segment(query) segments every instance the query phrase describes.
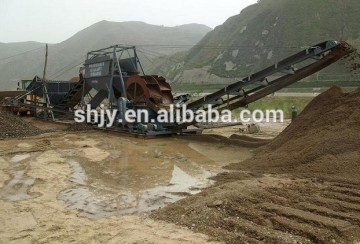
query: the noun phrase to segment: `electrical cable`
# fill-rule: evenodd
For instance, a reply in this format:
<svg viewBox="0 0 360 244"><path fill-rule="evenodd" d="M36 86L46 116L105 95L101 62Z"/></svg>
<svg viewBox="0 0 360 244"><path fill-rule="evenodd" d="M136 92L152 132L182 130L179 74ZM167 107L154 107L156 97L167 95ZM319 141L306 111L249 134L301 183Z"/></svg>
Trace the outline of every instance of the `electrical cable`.
<svg viewBox="0 0 360 244"><path fill-rule="evenodd" d="M3 58L0 59L0 61L1 61L13 58L14 57L16 57L30 52L38 50L43 49L43 47L39 47L41 48L38 48L26 51L10 56Z"/></svg>

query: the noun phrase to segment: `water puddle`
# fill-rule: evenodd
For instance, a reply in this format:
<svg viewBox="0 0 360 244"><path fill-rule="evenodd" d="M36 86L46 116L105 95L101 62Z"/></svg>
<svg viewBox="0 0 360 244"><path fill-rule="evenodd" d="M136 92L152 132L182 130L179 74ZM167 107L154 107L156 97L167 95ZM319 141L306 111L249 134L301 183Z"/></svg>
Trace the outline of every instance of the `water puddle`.
<svg viewBox="0 0 360 244"><path fill-rule="evenodd" d="M20 154L14 156L9 160L11 164L9 170L7 171L11 178L11 179L6 182L4 186L0 190L0 199L11 201L16 201L25 200L39 196L39 193L29 193L30 188L34 185L35 180L27 176L28 167L30 166L25 165L24 160L29 158L31 154Z"/></svg>
<svg viewBox="0 0 360 244"><path fill-rule="evenodd" d="M78 155L69 155L68 162L72 169L69 180L73 185L68 189L64 190L58 194L58 199L66 202L70 208L78 209L82 216L97 219L110 216L146 212L163 207L190 195L198 193L204 188L208 186L213 182L209 178L222 171L222 167L230 162L234 162L248 156L248 152L233 148L225 149L216 145L193 142L174 138L159 139L152 141L148 141L133 139L122 139L118 137L106 137L97 145L86 142L87 148L82 147ZM101 152L107 152L106 157Z"/></svg>
<svg viewBox="0 0 360 244"><path fill-rule="evenodd" d="M17 163L30 157L30 154L24 154L20 155L17 155L13 156L10 160L11 163Z"/></svg>
<svg viewBox="0 0 360 244"><path fill-rule="evenodd" d="M70 177L70 181L79 185L85 185L86 177L85 172L79 163L74 160L69 160L69 162L68 162L72 168L73 172L71 176Z"/></svg>
<svg viewBox="0 0 360 244"><path fill-rule="evenodd" d="M80 210L82 216L98 219L115 215L122 215L149 211L163 207L170 203L177 201L189 195L195 194L212 183L207 177L214 175L205 170L195 178L187 173L179 167L174 165L172 170L170 179L166 182L161 183L157 186L141 190L128 189L128 190L117 187L113 188L98 184L94 184L86 185L87 177L84 170L78 162L70 159L69 163L73 170L70 181L76 184L75 188L65 190L58 195L58 199L65 201L71 208Z"/></svg>

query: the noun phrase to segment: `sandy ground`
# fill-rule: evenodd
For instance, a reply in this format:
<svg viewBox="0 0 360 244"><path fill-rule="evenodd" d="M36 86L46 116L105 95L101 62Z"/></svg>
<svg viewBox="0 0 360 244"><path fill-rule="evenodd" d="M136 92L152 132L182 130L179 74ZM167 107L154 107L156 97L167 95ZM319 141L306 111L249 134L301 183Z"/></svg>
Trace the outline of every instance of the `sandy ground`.
<svg viewBox="0 0 360 244"><path fill-rule="evenodd" d="M158 208L198 192L212 183L208 178L222 171L222 166L249 158L251 154L248 149L233 148L215 144L174 138L165 138L148 140L123 137L101 132L56 132L20 139L0 140L0 223L0 243L105 243L208 243L208 237L176 225L150 219L145 212ZM41 127L48 126L42 123Z"/></svg>
<svg viewBox="0 0 360 244"><path fill-rule="evenodd" d="M260 132L249 136L261 139L273 139L291 123L291 120L284 120L284 122L270 123L257 123L260 129ZM219 128L206 129L203 134L216 134L221 135L227 137L229 137L234 134L240 135L247 134L240 131L242 130L246 130L247 125L245 124L246 125L241 125L231 126Z"/></svg>

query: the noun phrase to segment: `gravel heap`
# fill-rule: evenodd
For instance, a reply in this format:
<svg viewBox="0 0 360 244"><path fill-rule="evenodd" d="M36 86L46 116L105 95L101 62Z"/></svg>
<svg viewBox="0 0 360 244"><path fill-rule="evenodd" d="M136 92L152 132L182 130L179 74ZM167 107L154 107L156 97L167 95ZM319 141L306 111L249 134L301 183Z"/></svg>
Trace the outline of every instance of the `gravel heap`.
<svg viewBox="0 0 360 244"><path fill-rule="evenodd" d="M37 135L41 133L42 133L42 131L16 115L5 110L1 109L0 110L0 138L22 137Z"/></svg>

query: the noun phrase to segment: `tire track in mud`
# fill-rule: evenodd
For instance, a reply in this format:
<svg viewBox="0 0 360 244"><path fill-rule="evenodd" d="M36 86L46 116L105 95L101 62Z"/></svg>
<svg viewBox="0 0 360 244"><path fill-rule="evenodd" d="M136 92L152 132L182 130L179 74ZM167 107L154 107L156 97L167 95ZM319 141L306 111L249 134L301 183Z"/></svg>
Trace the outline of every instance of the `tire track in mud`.
<svg viewBox="0 0 360 244"><path fill-rule="evenodd" d="M263 203L256 204L242 211L243 216L246 216L246 222L250 219L257 219L258 224L266 225L277 231L293 235L296 240L301 243L346 243L360 239L358 235L360 223L360 198L338 193L339 189L331 185L323 189L313 189L314 193L304 196L303 189L299 188L290 190L279 188L268 192L263 199ZM265 234L257 239L264 239L268 243L270 242L275 243L271 239L267 239ZM340 188L344 192L353 192L352 188ZM266 224L264 220L258 220L262 218L270 220L270 223ZM275 236L280 237L276 233ZM284 242L284 240L279 241Z"/></svg>
<svg viewBox="0 0 360 244"><path fill-rule="evenodd" d="M255 189L245 192L239 187L240 194L230 199L223 198L224 202L220 205L210 207L205 203L198 202L198 205L189 205L182 201L154 214L155 218L165 219L185 225L192 229L208 234L218 240L222 240L228 243L352 243L360 240L360 198L357 190L360 185L352 184L344 184L340 182L319 182L308 180L303 181L295 180L290 183L274 187L268 187L266 182ZM175 213L182 212L182 206L187 206L187 212L182 215L181 219L175 219L174 214L169 216L170 212ZM218 198L217 192L205 192L206 196L212 194ZM208 216L208 220L201 220L200 216Z"/></svg>

